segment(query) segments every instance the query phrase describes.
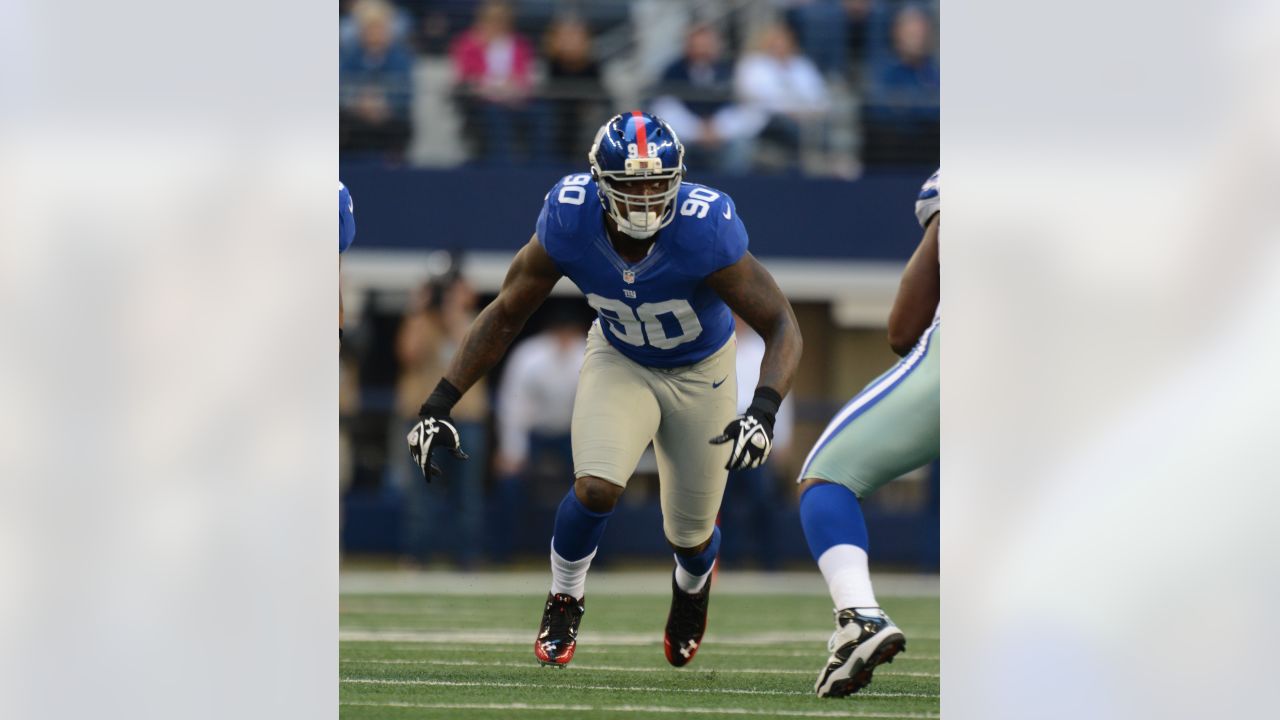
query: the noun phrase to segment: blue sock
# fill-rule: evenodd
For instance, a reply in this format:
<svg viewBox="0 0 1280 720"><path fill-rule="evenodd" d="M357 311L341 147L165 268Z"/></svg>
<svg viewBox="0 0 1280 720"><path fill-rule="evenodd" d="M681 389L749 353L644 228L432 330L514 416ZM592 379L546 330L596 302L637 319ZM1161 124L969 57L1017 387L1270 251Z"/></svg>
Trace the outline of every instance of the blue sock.
<svg viewBox="0 0 1280 720"><path fill-rule="evenodd" d="M574 561L587 557L596 549L612 511L604 513L594 512L586 508L577 498L572 486L557 510L552 541L553 550L565 560Z"/></svg>
<svg viewBox="0 0 1280 720"><path fill-rule="evenodd" d="M676 555L676 561L685 571L694 576L701 576L709 572L716 557L720 546L721 534L719 527L715 527L707 547L699 554L691 556Z"/></svg>
<svg viewBox="0 0 1280 720"><path fill-rule="evenodd" d="M857 546L865 551L869 548L868 536L863 515L856 495L846 487L833 483L822 483L807 488L800 501L800 514L803 530L812 555L816 562L831 547L844 544Z"/></svg>

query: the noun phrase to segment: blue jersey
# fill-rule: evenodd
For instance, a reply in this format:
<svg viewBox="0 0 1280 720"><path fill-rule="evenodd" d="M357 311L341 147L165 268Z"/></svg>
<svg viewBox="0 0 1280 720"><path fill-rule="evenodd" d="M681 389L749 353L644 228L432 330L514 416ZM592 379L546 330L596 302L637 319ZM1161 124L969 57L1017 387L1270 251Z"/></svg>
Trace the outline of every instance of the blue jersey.
<svg viewBox="0 0 1280 720"><path fill-rule="evenodd" d="M355 237L355 226L353 201L347 188L339 181L339 217L340 221L339 244L339 250L340 254L350 247Z"/></svg>
<svg viewBox="0 0 1280 720"><path fill-rule="evenodd" d="M627 357L645 366L666 368L697 364L727 343L734 330L732 313L722 299L703 281L709 274L737 262L747 252L748 236L729 195L698 184L684 182L675 201L675 220L657 234L650 253L634 265L623 260L615 251L605 230L604 209L590 174L568 175L549 192L535 226L538 239L562 272L579 287L598 314L604 337Z"/></svg>

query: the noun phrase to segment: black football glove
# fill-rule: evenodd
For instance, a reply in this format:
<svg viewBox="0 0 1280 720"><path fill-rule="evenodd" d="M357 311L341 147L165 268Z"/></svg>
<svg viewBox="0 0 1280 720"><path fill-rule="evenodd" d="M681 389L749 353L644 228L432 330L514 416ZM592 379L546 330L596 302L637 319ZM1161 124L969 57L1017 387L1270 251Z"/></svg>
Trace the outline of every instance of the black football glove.
<svg viewBox="0 0 1280 720"><path fill-rule="evenodd" d="M432 475L441 475L442 471L431 458L431 451L442 448L448 449L456 459L466 460L469 456L461 450L459 433L449 413L461 394L450 382L442 379L436 389L419 410L420 420L406 436L412 458L421 470L426 481L430 483Z"/></svg>
<svg viewBox="0 0 1280 720"><path fill-rule="evenodd" d="M763 464L771 451L775 417L781 402L781 395L771 388L762 386L757 389L752 404L743 414L729 423L722 434L710 440L711 445L732 442L730 456L725 468L730 471L754 468Z"/></svg>

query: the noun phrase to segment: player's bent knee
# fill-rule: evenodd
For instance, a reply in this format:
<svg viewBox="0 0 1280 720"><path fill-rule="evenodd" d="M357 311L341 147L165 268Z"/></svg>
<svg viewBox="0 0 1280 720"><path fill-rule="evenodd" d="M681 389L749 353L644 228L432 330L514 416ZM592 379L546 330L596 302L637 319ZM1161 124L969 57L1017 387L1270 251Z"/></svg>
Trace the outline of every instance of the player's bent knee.
<svg viewBox="0 0 1280 720"><path fill-rule="evenodd" d="M668 544L676 554L683 556L695 556L705 551L712 541L712 536L709 536L705 541L695 546L689 547L682 547L673 542L668 539Z"/></svg>
<svg viewBox="0 0 1280 720"><path fill-rule="evenodd" d="M580 503L590 511L600 513L611 512L615 506L623 488L615 484L599 478L588 476L576 478L574 487L576 496Z"/></svg>
<svg viewBox="0 0 1280 720"><path fill-rule="evenodd" d="M818 485L831 483L830 481L817 478L807 478L798 484L797 493L797 498L803 497L804 493L809 489Z"/></svg>

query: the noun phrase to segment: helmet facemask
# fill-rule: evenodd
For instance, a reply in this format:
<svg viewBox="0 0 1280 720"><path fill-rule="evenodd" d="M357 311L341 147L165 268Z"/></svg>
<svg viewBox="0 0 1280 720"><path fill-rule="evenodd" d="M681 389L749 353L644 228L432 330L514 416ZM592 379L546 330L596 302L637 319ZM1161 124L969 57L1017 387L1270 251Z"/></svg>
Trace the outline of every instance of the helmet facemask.
<svg viewBox="0 0 1280 720"><path fill-rule="evenodd" d="M669 171L659 174L636 177L629 177L622 173L602 173L603 177L598 182L602 192L607 200L605 204L606 210L622 232L637 239L645 239L651 237L673 220L675 212L674 201L678 194L682 175L677 171ZM665 183L665 189L649 188L647 193L643 187L651 183Z"/></svg>
<svg viewBox="0 0 1280 720"><path fill-rule="evenodd" d="M598 185L601 200L607 213L614 221L621 232L636 239L650 238L673 221L675 214L675 203L684 173L682 161L675 167L664 167L660 156L626 158L624 170L603 170L595 159L597 147L591 153L592 173ZM645 192L641 185L654 182L665 183L665 187L655 192ZM597 138L597 146L604 131L603 127ZM683 147L679 153L683 159Z"/></svg>

